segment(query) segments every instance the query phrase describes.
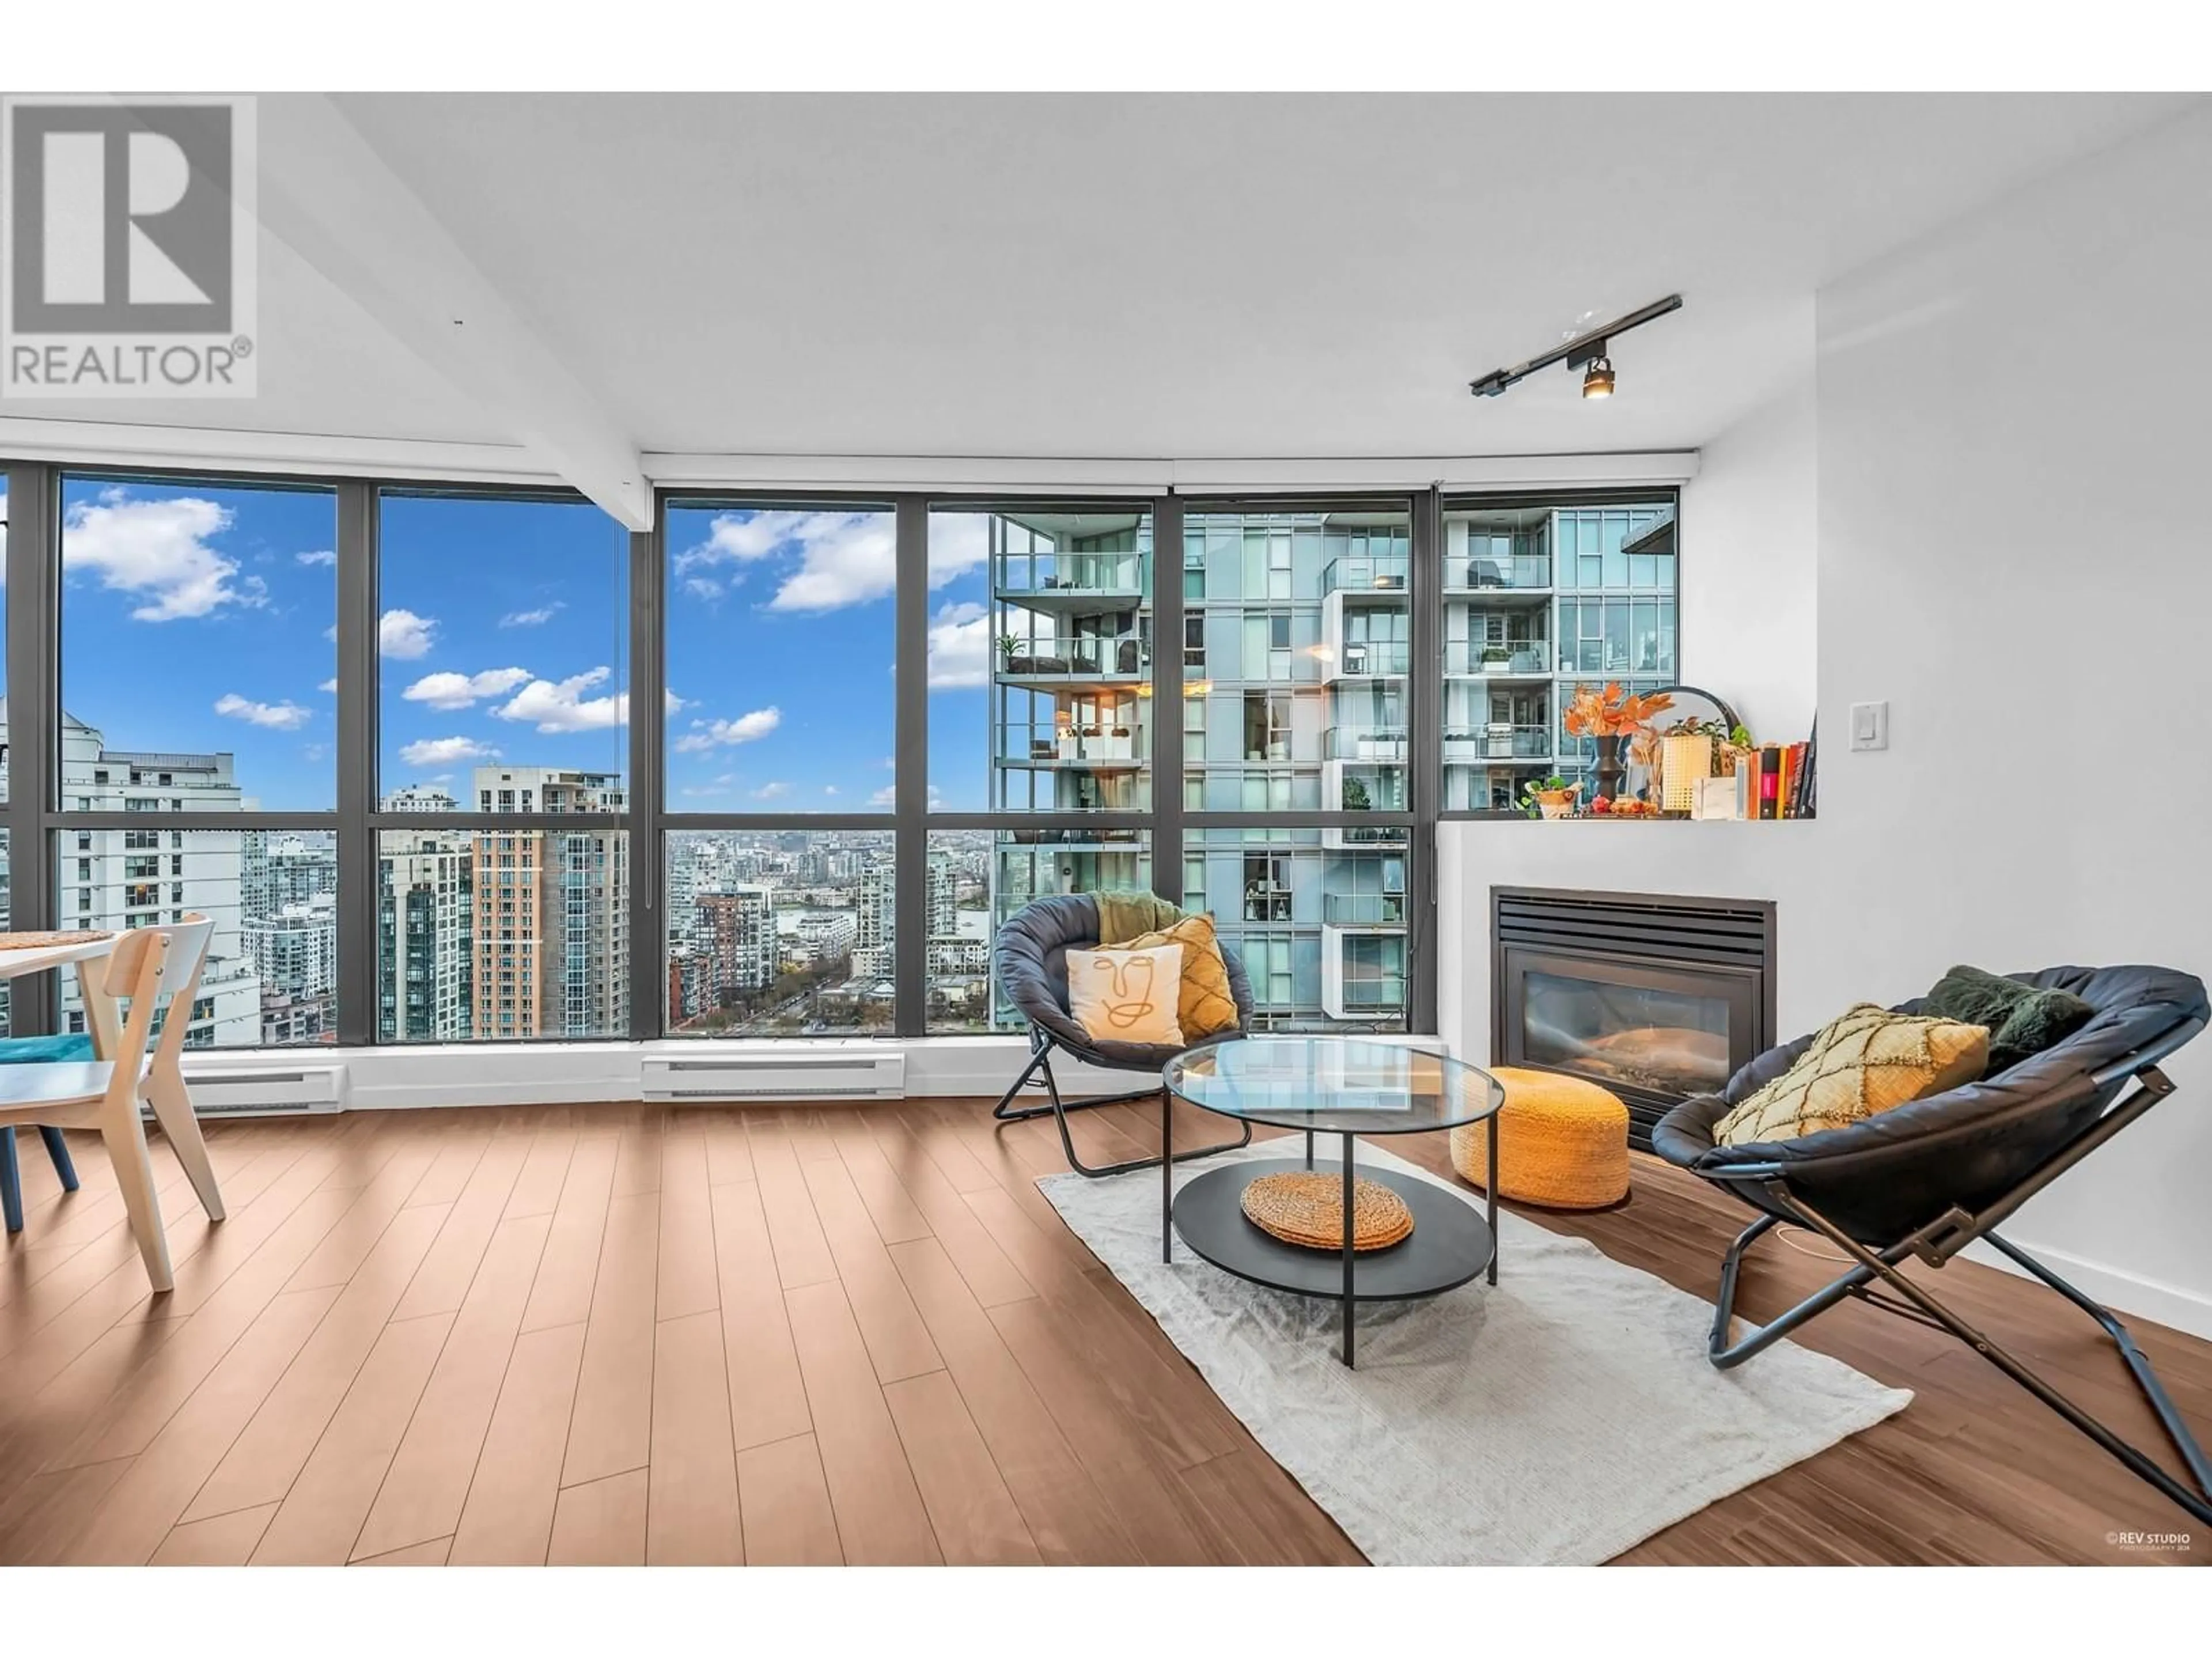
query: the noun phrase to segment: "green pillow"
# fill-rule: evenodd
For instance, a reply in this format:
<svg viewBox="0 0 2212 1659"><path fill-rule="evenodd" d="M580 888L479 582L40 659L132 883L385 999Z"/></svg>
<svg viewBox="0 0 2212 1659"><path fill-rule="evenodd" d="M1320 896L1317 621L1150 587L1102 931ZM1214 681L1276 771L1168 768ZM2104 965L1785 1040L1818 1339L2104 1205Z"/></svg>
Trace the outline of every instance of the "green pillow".
<svg viewBox="0 0 2212 1659"><path fill-rule="evenodd" d="M1926 1013L1989 1028L1991 1035L1986 1075L1994 1076L2058 1043L2088 1021L2095 1011L2086 1000L2060 989L2041 989L1967 965L1954 965L1929 991Z"/></svg>

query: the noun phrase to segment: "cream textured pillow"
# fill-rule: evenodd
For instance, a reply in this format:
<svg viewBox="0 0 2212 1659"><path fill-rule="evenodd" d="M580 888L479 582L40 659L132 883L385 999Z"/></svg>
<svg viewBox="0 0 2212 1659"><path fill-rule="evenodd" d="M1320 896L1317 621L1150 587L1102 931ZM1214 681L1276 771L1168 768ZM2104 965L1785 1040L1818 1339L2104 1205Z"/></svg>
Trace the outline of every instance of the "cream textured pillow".
<svg viewBox="0 0 2212 1659"><path fill-rule="evenodd" d="M1818 1033L1791 1068L1732 1109L1715 1127L1714 1139L1721 1146L1790 1139L1841 1127L1973 1080L1981 1075L1988 1061L1989 1029L1936 1018L1897 1014L1869 1003L1855 1006Z"/></svg>
<svg viewBox="0 0 2212 1659"><path fill-rule="evenodd" d="M1177 1021L1182 945L1169 943L1152 949L1072 949L1066 956L1071 1014L1093 1040L1180 1048L1185 1040Z"/></svg>

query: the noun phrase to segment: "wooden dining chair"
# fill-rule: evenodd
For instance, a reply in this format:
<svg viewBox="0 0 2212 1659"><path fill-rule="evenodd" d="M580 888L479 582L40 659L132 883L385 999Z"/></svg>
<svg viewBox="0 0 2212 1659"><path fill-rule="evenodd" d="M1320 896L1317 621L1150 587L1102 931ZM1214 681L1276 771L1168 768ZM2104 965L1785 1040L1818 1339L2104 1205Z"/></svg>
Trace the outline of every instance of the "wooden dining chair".
<svg viewBox="0 0 2212 1659"><path fill-rule="evenodd" d="M142 1103L149 1105L210 1219L222 1220L225 1212L205 1146L183 1080L179 1058L213 923L204 915L193 913L179 923L125 933L105 962L93 964L106 996L127 1001L128 1012L112 1059L0 1066L0 1126L97 1128L101 1136L154 1291L168 1291L173 1281L141 1114ZM161 1029L151 1053L147 1047L158 1017Z"/></svg>

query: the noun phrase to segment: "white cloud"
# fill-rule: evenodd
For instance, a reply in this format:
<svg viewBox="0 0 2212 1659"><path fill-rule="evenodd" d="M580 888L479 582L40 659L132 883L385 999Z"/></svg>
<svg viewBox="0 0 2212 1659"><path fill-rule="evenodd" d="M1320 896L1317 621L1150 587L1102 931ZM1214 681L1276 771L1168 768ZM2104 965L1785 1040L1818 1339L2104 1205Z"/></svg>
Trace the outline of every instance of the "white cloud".
<svg viewBox="0 0 2212 1659"><path fill-rule="evenodd" d="M678 791L681 795L690 798L708 798L725 796L730 793L727 786L719 785L685 787Z"/></svg>
<svg viewBox="0 0 2212 1659"><path fill-rule="evenodd" d="M404 700L422 702L436 709L449 710L466 708L481 700L505 695L532 679L529 671L517 666L484 671L471 676L451 672L433 672L407 687L402 695Z"/></svg>
<svg viewBox="0 0 2212 1659"><path fill-rule="evenodd" d="M337 561L337 556L333 550L324 550L296 552L295 556L296 562L302 566L334 567Z"/></svg>
<svg viewBox="0 0 2212 1659"><path fill-rule="evenodd" d="M435 618L421 617L405 608L385 611L379 623L379 650L383 657L399 659L416 659L425 655L431 649L438 624Z"/></svg>
<svg viewBox="0 0 2212 1659"><path fill-rule="evenodd" d="M839 795L841 792L836 785L824 785L823 792L824 795L833 797Z"/></svg>
<svg viewBox="0 0 2212 1659"><path fill-rule="evenodd" d="M590 696L583 695L611 679L611 670L603 665L556 682L531 680L511 700L491 711L501 719L534 723L538 732L554 733L605 729L625 726L629 719L629 696L627 691ZM665 693L665 708L671 714L686 705L673 691Z"/></svg>
<svg viewBox="0 0 2212 1659"><path fill-rule="evenodd" d="M893 808L896 803L896 786L887 785L871 796L868 804L871 807L883 809ZM927 805L931 811L938 810L943 803L942 791L933 784L927 787Z"/></svg>
<svg viewBox="0 0 2212 1659"><path fill-rule="evenodd" d="M702 752L720 746L732 746L763 738L778 728L781 720L780 708L771 707L746 713L734 720L693 720L693 730L676 740L672 746L677 752Z"/></svg>
<svg viewBox="0 0 2212 1659"><path fill-rule="evenodd" d="M679 574L716 564L751 562L770 556L787 543L801 538L802 527L854 515L779 511L723 513L711 520L706 539L678 552L673 562Z"/></svg>
<svg viewBox="0 0 2212 1659"><path fill-rule="evenodd" d="M771 800L787 798L791 793L791 786L787 782L778 781L766 783L750 792L751 798L759 800Z"/></svg>
<svg viewBox="0 0 2212 1659"><path fill-rule="evenodd" d="M302 728L313 717L313 710L288 701L270 703L249 700L233 692L222 696L214 705L214 711L222 716L241 720L257 726L283 731L295 731Z"/></svg>
<svg viewBox="0 0 2212 1659"><path fill-rule="evenodd" d="M143 601L131 613L137 620L159 622L207 617L225 605L257 606L267 604L265 589L256 577L234 583L240 565L207 544L231 526L234 514L217 502L191 496L135 501L120 487L104 491L96 502L81 502L70 508L63 529L63 561L65 569L95 574L106 588L137 596Z"/></svg>
<svg viewBox="0 0 2212 1659"><path fill-rule="evenodd" d="M319 683L318 689L320 692L329 695L336 695L338 690L338 681L333 678Z"/></svg>
<svg viewBox="0 0 2212 1659"><path fill-rule="evenodd" d="M705 539L676 555L675 569L692 597L707 601L722 597L726 580L707 573L717 568L749 565L774 557L783 568L769 610L807 612L833 610L889 596L896 582L894 515L883 512L770 512L720 514L712 522ZM988 514L960 514L933 515L928 547L929 586L934 590L985 562L988 556Z"/></svg>
<svg viewBox="0 0 2212 1659"><path fill-rule="evenodd" d="M943 606L933 619L929 629L927 684L932 690L980 687L988 684L992 650L988 609L979 603L963 602Z"/></svg>
<svg viewBox="0 0 2212 1659"><path fill-rule="evenodd" d="M447 738L419 740L404 745L398 753L402 761L410 767L447 765L462 762L497 758L501 751L467 737L457 736Z"/></svg>
<svg viewBox="0 0 2212 1659"><path fill-rule="evenodd" d="M543 625L565 607L565 602L556 600L542 607L508 613L501 617L497 625L501 628L532 627Z"/></svg>
<svg viewBox="0 0 2212 1659"><path fill-rule="evenodd" d="M942 514L931 516L927 563L929 587L940 588L958 576L985 563L988 556L988 514Z"/></svg>

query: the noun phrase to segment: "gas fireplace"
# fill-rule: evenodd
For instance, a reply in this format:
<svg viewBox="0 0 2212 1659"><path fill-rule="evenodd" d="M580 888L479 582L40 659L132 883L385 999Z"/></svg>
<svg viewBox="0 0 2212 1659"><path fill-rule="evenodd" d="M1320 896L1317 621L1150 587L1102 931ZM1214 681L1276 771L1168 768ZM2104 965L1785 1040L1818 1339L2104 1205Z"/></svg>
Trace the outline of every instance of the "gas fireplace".
<svg viewBox="0 0 2212 1659"><path fill-rule="evenodd" d="M1499 887L1492 889L1492 1061L1584 1076L1613 1090L1630 1108L1632 1144L1648 1151L1651 1126L1680 1099L1721 1089L1735 1070L1771 1044L1773 1027L1775 908L1768 902Z"/></svg>

